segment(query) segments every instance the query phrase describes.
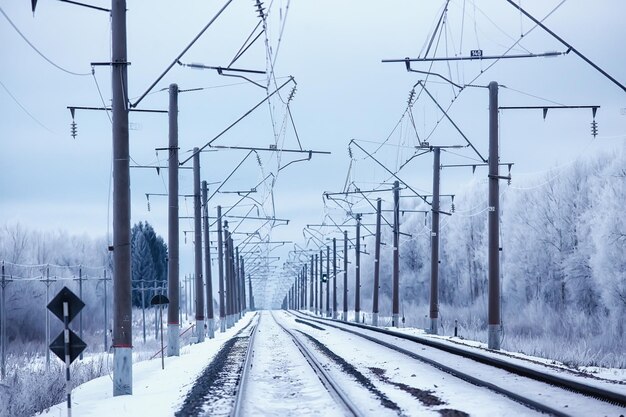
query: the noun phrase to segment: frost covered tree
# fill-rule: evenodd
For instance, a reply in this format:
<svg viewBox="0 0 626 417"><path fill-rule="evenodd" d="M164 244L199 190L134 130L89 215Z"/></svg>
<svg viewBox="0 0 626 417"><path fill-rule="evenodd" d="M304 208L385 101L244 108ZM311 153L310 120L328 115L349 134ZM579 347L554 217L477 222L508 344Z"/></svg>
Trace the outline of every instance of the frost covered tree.
<svg viewBox="0 0 626 417"><path fill-rule="evenodd" d="M140 307L143 299L144 301L144 306L148 306L151 298L158 291L166 287L167 275L167 247L162 237L157 236L152 226L148 223L139 222L131 228L131 242L132 282L133 292L132 301L134 306ZM145 290L145 295L142 299L142 283Z"/></svg>

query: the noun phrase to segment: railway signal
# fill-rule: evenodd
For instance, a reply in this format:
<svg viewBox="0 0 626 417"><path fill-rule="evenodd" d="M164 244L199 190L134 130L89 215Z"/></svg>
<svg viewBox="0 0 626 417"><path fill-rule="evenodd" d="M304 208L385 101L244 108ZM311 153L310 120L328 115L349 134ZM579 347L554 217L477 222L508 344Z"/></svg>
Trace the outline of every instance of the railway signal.
<svg viewBox="0 0 626 417"><path fill-rule="evenodd" d="M49 346L50 350L58 356L65 363L66 371L66 391L68 416L71 417L71 397L70 374L70 365L80 354L86 348L86 344L73 332L69 328L69 324L85 306L84 302L70 290L65 286L47 305L48 310L64 323L64 329L58 336Z"/></svg>

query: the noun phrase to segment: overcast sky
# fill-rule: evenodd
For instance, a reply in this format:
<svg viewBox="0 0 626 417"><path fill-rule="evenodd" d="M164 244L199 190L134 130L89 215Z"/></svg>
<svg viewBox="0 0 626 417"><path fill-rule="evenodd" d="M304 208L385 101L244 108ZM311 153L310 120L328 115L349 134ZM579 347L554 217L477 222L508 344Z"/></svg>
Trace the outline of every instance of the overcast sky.
<svg viewBox="0 0 626 417"><path fill-rule="evenodd" d="M342 191L349 169L348 141L355 138L370 152L379 146L372 142L389 141L375 156L394 171L415 152L416 136L406 116L393 131L405 110L410 89L423 75L406 72L403 64L382 64L381 59L422 56L445 1L274 0L268 15L268 41L276 61L274 72L279 84L292 74L298 87L290 107L303 149L331 151L332 155L315 155L311 161L294 164L281 171L274 189L275 215L292 221L273 230L272 239L304 243L302 228L306 223L319 223L328 212L321 199L322 191ZM0 166L0 220L20 223L31 228L104 236L112 220L108 214L111 159L111 127L106 112L77 111L78 138L70 137L71 116L66 106L102 106L97 84L107 105L111 97L110 74L107 67L97 67L92 77L90 63L110 60L110 21L107 14L54 1L41 1L34 16L27 1L3 0L0 7L30 42L55 64L84 76L69 75L48 63L23 40L4 16L0 16L0 99L2 155ZM626 93L572 53L559 57L500 61L473 82L484 86L493 80L501 83L500 106L561 104L598 105L599 138L593 141L590 134L591 110L551 111L544 122L540 111L506 112L500 114L501 160L515 163L514 180L520 181L590 154L612 151L623 143L626 132ZM145 90L222 6L223 1L154 1L128 2L129 95L136 98ZM181 160L192 147L203 145L265 96L266 91L236 78L221 77L215 73L175 66L139 107L166 110L168 99L164 88L175 81L183 89L215 87L181 94L179 104ZM626 84L625 24L626 3L618 0L588 1L566 0L544 23L619 81ZM503 0L451 0L444 32L438 41L437 56L469 55L470 49L482 49L485 55L500 55L534 25ZM259 20L252 0L236 0L180 61L226 66ZM298 142L281 100L261 107L215 143L220 145L267 146L275 142L274 129L279 132L279 147L298 148ZM147 220L167 239L167 199L153 196L148 212L145 193L166 193L166 172L131 169L132 222ZM154 148L167 146L167 115L132 113L131 118L131 156L138 164L165 163L165 153L156 154ZM452 118L483 155L487 154L487 94L485 89L465 89L449 110ZM260 163L253 154L223 190L249 189L277 167L276 155L262 153ZM211 183L222 180L245 155L245 151L223 151L201 154L202 177ZM364 190L390 177L353 146L354 163L348 177ZM426 155L412 161L399 175L413 187L427 193L431 187L432 156ZM464 84L471 81L493 62L435 63L431 69ZM442 114L424 93L412 108L418 133L426 138ZM568 49L536 27L510 53L561 51ZM267 69L264 36L237 62L236 67L261 70ZM459 193L472 177L469 171L444 171L441 193ZM432 144L465 144L460 136L444 119L429 139ZM428 83L428 90L447 108L456 93L447 83ZM521 1L529 12L541 19L561 1ZM192 245L181 236L181 275L193 271ZM477 156L465 148L457 155L445 154L441 163L467 163ZM191 172L181 171L181 194L192 193ZM233 204L233 196L219 195L210 206ZM193 201L181 199L181 215L192 215ZM183 219L180 230L191 230L192 222ZM261 215L273 214L270 198ZM110 2L94 0L90 3L108 8ZM255 230L254 223L242 225L240 230ZM418 63L413 68L427 70L428 63ZM281 165L295 156L282 154ZM293 245L275 251L284 256ZM236 211L245 215L249 205ZM281 95L287 99L291 85ZM265 83L263 75L252 78Z"/></svg>

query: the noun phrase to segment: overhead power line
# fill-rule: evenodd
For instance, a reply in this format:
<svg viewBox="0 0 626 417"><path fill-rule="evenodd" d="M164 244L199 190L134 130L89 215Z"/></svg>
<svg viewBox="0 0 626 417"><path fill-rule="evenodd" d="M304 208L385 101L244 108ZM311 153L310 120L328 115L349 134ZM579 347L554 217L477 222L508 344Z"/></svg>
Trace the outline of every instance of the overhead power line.
<svg viewBox="0 0 626 417"><path fill-rule="evenodd" d="M18 28L0 6L0 12L6 19L13 28L32 49L45 60L50 64L56 68L66 73L77 76L88 76L92 74L89 72L83 73L79 73L68 70L57 64L50 59L39 50Z"/></svg>

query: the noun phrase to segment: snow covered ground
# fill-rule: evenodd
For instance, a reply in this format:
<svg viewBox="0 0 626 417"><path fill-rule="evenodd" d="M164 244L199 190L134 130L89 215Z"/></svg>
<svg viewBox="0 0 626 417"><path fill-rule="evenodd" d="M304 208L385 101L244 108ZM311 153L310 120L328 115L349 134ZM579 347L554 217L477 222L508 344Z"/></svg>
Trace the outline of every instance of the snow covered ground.
<svg viewBox="0 0 626 417"><path fill-rule="evenodd" d="M568 414L585 416L592 415L621 415L624 410L606 403L597 403L585 397L544 384L537 385L534 381L496 369L426 346L422 346L410 341L364 329L360 329L338 322L332 324L371 336L448 366L508 390L530 398L536 398L537 401L562 410ZM373 352L378 351L378 360L383 357L387 369L394 367L388 359L393 356L383 348L361 338L324 325L322 320L320 326L325 327L328 335L318 334L331 349L345 349L346 358L352 358L353 363L368 362L377 358L365 359ZM482 351L486 355L497 355L499 359L506 359L511 362L522 363L528 367L538 369L543 372L550 371L560 376L608 389L626 395L626 385L585 377L561 368L546 368L543 364L505 356L491 351ZM495 404L494 400L478 393L470 396L469 403L464 401L464 405L470 405L471 415L482 415L486 410L484 404ZM453 404L463 393L456 388L450 390L448 383L444 384L440 382L436 391L437 395ZM408 363L405 356L404 362L396 366L401 372L407 369ZM475 408L471 406L472 400L480 399L481 407ZM511 415L514 411L510 410L503 414L501 410L490 415ZM359 355L355 355L360 346L368 346ZM428 366L424 374L417 373L417 375L428 375ZM525 415L530 411L526 410L524 414L515 413L515 415ZM337 332L340 335L330 336ZM452 391L452 396L446 397ZM347 349L342 345L348 345Z"/></svg>
<svg viewBox="0 0 626 417"><path fill-rule="evenodd" d="M165 357L165 370L162 370L160 357L154 359L133 364L133 395L113 397L111 376L105 376L90 381L76 388L72 394L73 415L84 417L134 417L141 416L160 417L171 417L178 409L200 372L208 365L224 343L231 338L251 320L255 313L248 313L234 326L223 333L216 333L216 337L201 343L181 348L181 357ZM58 417L66 416L66 403L63 402L40 414L41 416Z"/></svg>
<svg viewBox="0 0 626 417"><path fill-rule="evenodd" d="M287 333L280 328L279 324L294 331L295 337L308 346L316 358L363 414L379 417L390 416L535 416L541 414L490 390L467 383L436 368L363 338L320 323L312 324L284 311L272 313L261 311L254 343L254 353L244 392L242 411L244 416L342 416L343 412ZM248 313L239 323L214 339L183 348L180 357L166 358L164 371L159 359L136 363L133 368L133 396L112 397L112 383L109 376L98 378L76 388L73 393L73 408L75 415L88 417L171 416L179 410L196 381L228 340L253 320L254 313ZM395 337L375 334L379 338L421 355L426 355L479 378L491 378L494 384L511 388L523 395L527 394L548 399L573 415L620 415L620 408L602 402L599 408L593 400L546 385L537 393L537 383L461 358L450 358L448 354ZM40 415L59 417L66 416L66 405L62 402ZM521 361L525 359L508 357L511 361ZM534 366L544 366L538 362L528 362ZM626 385L615 384L621 391ZM373 333L368 330L358 330L365 333Z"/></svg>

